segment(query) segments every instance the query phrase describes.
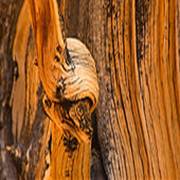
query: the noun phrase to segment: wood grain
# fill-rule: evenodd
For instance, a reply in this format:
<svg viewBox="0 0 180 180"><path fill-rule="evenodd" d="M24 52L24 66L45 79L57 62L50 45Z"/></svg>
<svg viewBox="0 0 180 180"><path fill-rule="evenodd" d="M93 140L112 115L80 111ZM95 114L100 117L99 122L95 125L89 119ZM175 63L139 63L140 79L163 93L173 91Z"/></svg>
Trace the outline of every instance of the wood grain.
<svg viewBox="0 0 180 180"><path fill-rule="evenodd" d="M46 94L44 97L43 102L44 108L47 114L52 121L52 136L50 170L50 179L90 179L90 164L91 142L93 128L92 130L91 114L94 110L97 104L99 92L99 87L98 87L95 63L89 51L83 43L76 39L68 38L65 45L62 38L62 33L60 27L57 5L55 1L48 1L44 3L41 1L33 1L33 0L28 3L31 10L31 14L36 46L39 76Z"/></svg>
<svg viewBox="0 0 180 180"><path fill-rule="evenodd" d="M75 0L71 6L71 1L66 0L64 14L66 25L66 34L69 36L73 35L84 41L91 51L96 61L100 90L99 102L97 112L98 134L105 171L108 179L179 179L180 175L179 163L180 161L180 148L179 144L180 130L179 122L180 118L179 110L180 104L180 90L179 81L180 73L179 69L180 65L179 50L179 26L180 22L179 15L179 1L154 0L150 1L133 1L105 0L101 1L89 0Z"/></svg>
<svg viewBox="0 0 180 180"><path fill-rule="evenodd" d="M180 115L180 52L180 2L176 0L139 0L135 1L103 0L99 1L95 0L61 0L59 4L64 18L64 28L66 35L76 37L84 42L92 54L96 62L100 89L99 103L95 115L98 136L94 140L93 144L100 146L100 157L107 179L180 179L180 147L179 143L180 131L180 125L179 121ZM61 25L57 20L57 6L53 5L54 1L46 3L38 1L32 1L40 4L36 6L32 6L31 10L37 13L37 17L32 18L35 26L39 24L34 35L30 29L27 9L22 9L16 28L16 35L14 43L13 60L11 59L13 39L15 32L16 16L18 9L22 6L15 1L8 2L0 1L0 32L0 88L0 146L0 178L9 178L21 176L26 179L39 179L43 177L55 179L61 178L68 179L72 177L89 178L90 141L87 132L91 132L91 112L96 104L98 95L93 93L95 88L90 87L82 96L77 89L84 91L85 86L79 88L79 84L83 85L86 81L90 82L89 76L84 75L82 83L75 83L76 91L71 90L75 87L66 82L65 88L61 75L69 78L69 82L73 82L75 77L85 73L86 65L81 63L77 70L78 62L85 55L75 56L67 49L68 43L62 41L61 29L57 30ZM9 152L5 151L5 145L12 145L15 141L24 151L23 159L17 162L22 162L22 169L13 161ZM49 118L51 121L52 138L51 148L52 154L49 162L49 150L47 146L49 138L48 128ZM43 81L43 86L47 93L43 100L48 118L43 114L42 105L43 93L39 78ZM78 111L83 103L84 111ZM34 43L39 52L35 51ZM91 56L87 58L92 62ZM69 47L74 47L74 42ZM78 46L82 47L78 40ZM45 57L46 63L42 62ZM81 116L82 112L86 118ZM84 67L81 72L80 67ZM72 77L70 73L75 73ZM95 176L93 180L99 178ZM12 124L13 134L11 130Z"/></svg>

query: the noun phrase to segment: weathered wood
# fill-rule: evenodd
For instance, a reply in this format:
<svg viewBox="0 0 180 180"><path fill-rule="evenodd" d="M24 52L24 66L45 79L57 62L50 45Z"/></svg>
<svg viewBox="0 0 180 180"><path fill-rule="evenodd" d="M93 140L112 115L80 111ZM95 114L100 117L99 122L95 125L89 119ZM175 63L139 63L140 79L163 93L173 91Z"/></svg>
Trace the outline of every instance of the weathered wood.
<svg viewBox="0 0 180 180"><path fill-rule="evenodd" d="M93 59L88 50L80 41L71 38L67 39L67 46L66 48L63 42L59 21L58 10L56 1L48 1L44 3L41 1L29 1L29 4L31 11L37 55L37 61L40 78L47 96L45 96L43 102L46 113L52 121L52 144L50 168L50 179L90 179L90 163L91 141L92 134L91 115L97 103L99 90L98 88L95 64Z"/></svg>
<svg viewBox="0 0 180 180"><path fill-rule="evenodd" d="M10 101L13 83L15 72L16 67L11 55L12 55L12 46L15 33L15 25L17 21L18 12L19 12L21 5L21 3L23 2L14 0L14 1L9 0L5 1L1 0L3 1L0 1L0 179L9 179L16 178L17 176L17 171L10 154L6 151L6 146L8 145L9 146L13 144L12 128L12 105Z"/></svg>
<svg viewBox="0 0 180 180"><path fill-rule="evenodd" d="M180 55L179 51L180 41L180 2L176 0L129 1L107 0L98 1L92 0L60 0L61 12L64 16L64 21L66 36L78 37L87 45L96 61L100 86L100 99L96 113L98 138L96 136L94 144L99 142L102 161L108 179L179 179L180 147L179 143L180 131L179 121L180 113L180 76L179 65ZM63 133L54 123L63 118L63 113L69 116L70 112L63 108L63 100L55 97L58 72L50 85L52 90L49 94L46 104L58 108L56 118L52 118L51 111L46 111L52 119L56 119L52 124L53 137L52 144L52 153L58 156L51 156L51 165L48 169L49 156L45 157L47 148L49 119L45 119L41 104L43 93L39 85L38 70L41 66L37 66L39 60L36 56L32 47L34 43L29 34L30 32L26 25L29 21L26 18L28 14L27 8L19 21L22 26L17 25L16 29L18 40L14 48L16 56L12 56L17 63L12 63L11 54L15 25L16 14L20 6L16 1L1 0L0 5L0 53L0 123L0 132L0 144L1 148L0 165L0 179L7 178L16 179L20 173L22 178L29 179L42 179L45 173L47 179L51 173L53 180L55 174L61 169L59 176L69 178L82 168L75 166L73 159L82 167L81 161L83 157L84 147L91 147L78 145L78 151L66 152L65 147L70 146L73 150L78 142L67 133L67 138L61 138ZM6 150L13 145L12 138L17 146L23 147L23 158L28 159L28 163L24 163L19 167ZM49 68L52 60L64 62L63 53L57 53L58 41L52 41L55 45L52 51L42 50L46 52L54 52L46 64ZM85 149L87 161L85 162L89 167L89 148ZM52 20L42 26L53 26ZM48 5L43 2L38 8L46 6L45 11ZM69 109L73 109L79 105L75 103ZM51 9L42 13L54 13ZM52 77L49 69L49 74L41 77ZM86 107L90 109L89 101L86 101ZM58 29L52 27L52 33ZM48 100L54 97L54 103ZM85 174L89 174L87 167ZM82 132L84 138L88 137ZM77 167L71 172L73 166ZM66 42L62 47L66 48ZM51 29L47 28L48 34ZM12 87L14 91L11 96ZM14 85L12 85L14 75ZM12 124L11 121L11 111L12 115ZM13 129L11 133L11 125Z"/></svg>
<svg viewBox="0 0 180 180"><path fill-rule="evenodd" d="M14 147L21 151L21 156L16 160L15 164L18 170L18 176L24 179L42 179L43 176L47 167L46 156L48 152L48 142L50 137L49 124L49 120L45 114L43 110L42 104L43 90L39 80L38 69L35 64L35 60L37 57L34 42L32 29L30 19L30 11L27 7L27 3L25 2L22 7L18 19L16 26L16 32L13 44L12 54L13 58L16 62L17 77L13 84L12 101L12 124L14 143Z"/></svg>
<svg viewBox="0 0 180 180"><path fill-rule="evenodd" d="M180 161L180 144L178 143L180 139L180 128L179 123L180 115L179 111L180 103L180 86L179 82L180 74L179 67L180 61L179 54L180 30L179 1L175 0L130 1L108 0L99 1L91 0L70 1L66 0L65 3L64 19L66 26L66 35L77 37L86 43L95 58L100 84L100 95L99 104L97 110L98 135L102 154L103 162L108 179L140 179L144 178L165 179L179 179L180 175L179 163Z"/></svg>

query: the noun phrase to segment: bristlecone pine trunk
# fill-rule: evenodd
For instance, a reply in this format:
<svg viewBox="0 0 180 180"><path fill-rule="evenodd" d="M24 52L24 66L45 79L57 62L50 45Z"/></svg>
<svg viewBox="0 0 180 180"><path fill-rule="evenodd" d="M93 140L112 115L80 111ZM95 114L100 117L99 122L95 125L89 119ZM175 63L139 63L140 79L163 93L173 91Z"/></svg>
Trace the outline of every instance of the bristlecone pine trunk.
<svg viewBox="0 0 180 180"><path fill-rule="evenodd" d="M174 0L56 0L0 0L0 179L14 180L19 179L56 180L71 179L75 180L88 179L96 180L107 179L113 180L128 179L180 179L180 0Z"/></svg>

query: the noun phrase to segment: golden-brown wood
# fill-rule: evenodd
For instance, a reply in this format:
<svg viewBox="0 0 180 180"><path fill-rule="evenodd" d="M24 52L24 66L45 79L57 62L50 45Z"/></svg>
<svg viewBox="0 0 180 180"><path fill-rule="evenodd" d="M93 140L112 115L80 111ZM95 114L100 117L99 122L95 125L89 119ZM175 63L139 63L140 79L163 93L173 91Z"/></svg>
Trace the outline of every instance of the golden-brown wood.
<svg viewBox="0 0 180 180"><path fill-rule="evenodd" d="M180 160L180 127L179 123L180 117L179 109L180 105L180 73L179 69L180 65L179 47L180 37L180 15L179 6L180 2L177 0L135 0L132 1L128 0L104 0L100 1L90 0L77 0L73 1L65 0L65 12L66 31L67 35L73 35L84 41L90 49L97 62L96 62L100 87L99 104L97 108L98 136L100 140L101 151L106 174L109 179L180 179L180 168L179 164Z"/></svg>
<svg viewBox="0 0 180 180"><path fill-rule="evenodd" d="M179 179L180 175L179 165L180 159L180 146L179 142L180 132L179 118L180 94L179 46L180 42L180 2L176 0L132 0L103 0L99 1L95 0L61 0L61 12L64 16L66 34L83 40L92 53L96 61L100 86L100 97L96 115L98 136L95 140L96 145L100 139L101 154L107 179ZM0 39L3 44L0 49L0 58L1 74L0 79L3 79L0 98L0 120L5 123L5 127L2 132L0 123L0 138L7 140L10 136L11 129L10 125L11 105L13 113L13 138L26 150L23 159L23 172L19 171L19 166L15 165L23 178L32 179L40 179L44 176L44 172L49 155L44 159L48 139L45 132L48 128L42 124L46 121L41 108L41 88L38 77L38 64L31 48L36 43L26 40L33 36L27 26L28 11L22 9L21 17L16 28L17 37L14 44L15 52L14 61L5 58L5 49L10 46L6 43L11 37L7 36L10 32L7 25L13 18L1 16L0 19L3 25L0 29L4 33L0 34ZM49 64L45 63L47 70L41 73L46 87L47 99L43 99L46 112L52 121L51 128L53 137L52 142L52 151L55 156L51 155L51 164L45 176L53 179L79 177L84 164L82 159L86 157L85 165L88 165L90 156L89 140L87 134L78 130L79 122L79 111L75 110L83 104L89 112L94 107L90 104L96 104L96 95L90 86L91 91L85 93L85 100L74 103L63 100L75 97L70 90L66 89L70 93L57 96L57 84L59 84L58 90L62 90L63 86L59 78L61 73L72 82L74 77L79 77L76 70L72 76L61 69L64 62L68 71L74 69L75 59L66 62L61 47L59 53L56 49L58 45L52 40L54 52L43 50L43 54L48 53ZM8 153L1 149L1 156L0 160L6 167L9 162ZM55 17L57 15L52 15L53 11L47 11L48 6L55 7L51 3L45 4L41 3L38 8L45 7L41 15L48 13ZM13 173L6 168L2 172L0 167L0 177L11 177ZM8 6L1 2L0 10L9 12L4 14L8 14L11 10L11 6L6 10ZM80 175L89 178L89 168L85 168L83 172L86 176ZM9 101L12 80L14 85L11 101ZM70 128L73 121L69 121L70 117L74 119L74 123L78 128ZM50 20L44 27L57 25ZM14 66L14 80L11 78L12 66ZM42 40L43 33L36 36ZM89 119L90 113L86 113L86 119ZM55 70L51 73L51 64ZM87 141L84 147L82 139ZM39 160L39 151L43 160ZM48 27L48 35L52 31ZM48 77L54 82L49 83ZM53 33L58 29L52 28ZM4 147L3 140L0 147ZM49 75L43 76L46 71ZM62 123L65 119L68 124ZM44 29L39 27L39 32ZM45 45L41 42L38 46ZM16 73L19 69L19 77ZM77 151L73 149L77 146ZM66 47L64 42L64 51ZM51 77L53 73L57 74ZM87 132L92 130L88 128ZM97 179L96 175L93 180ZM38 134L42 129L42 133Z"/></svg>
<svg viewBox="0 0 180 180"><path fill-rule="evenodd" d="M31 12L37 55L37 61L40 78L46 95L43 100L44 109L52 121L52 151L50 161L50 179L90 179L90 163L91 141L92 134L91 115L97 103L99 90L97 81L96 70L94 60L85 45L76 39L68 38L66 42L67 46L64 45L61 33L60 25L58 19L59 19L56 1L48 1L44 3L41 1L35 1L28 1Z"/></svg>

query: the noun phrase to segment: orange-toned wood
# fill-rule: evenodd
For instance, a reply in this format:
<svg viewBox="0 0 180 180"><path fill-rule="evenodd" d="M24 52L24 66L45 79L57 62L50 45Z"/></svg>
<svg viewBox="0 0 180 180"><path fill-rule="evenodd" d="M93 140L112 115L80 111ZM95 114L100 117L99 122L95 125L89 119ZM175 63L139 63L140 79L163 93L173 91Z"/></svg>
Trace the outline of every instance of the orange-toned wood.
<svg viewBox="0 0 180 180"><path fill-rule="evenodd" d="M98 94L99 90L97 80L95 62L86 46L77 39L67 38L66 45L63 41L59 20L57 4L55 0L41 1L29 0L29 7L31 10L31 14L37 54L37 63L39 74L46 96L44 96L43 103L45 111L52 121L52 137L50 161L50 168L47 174L46 179L72 179L76 180L85 179L85 180L90 179L90 159L91 149L92 125L91 114L96 106L98 99Z"/></svg>

